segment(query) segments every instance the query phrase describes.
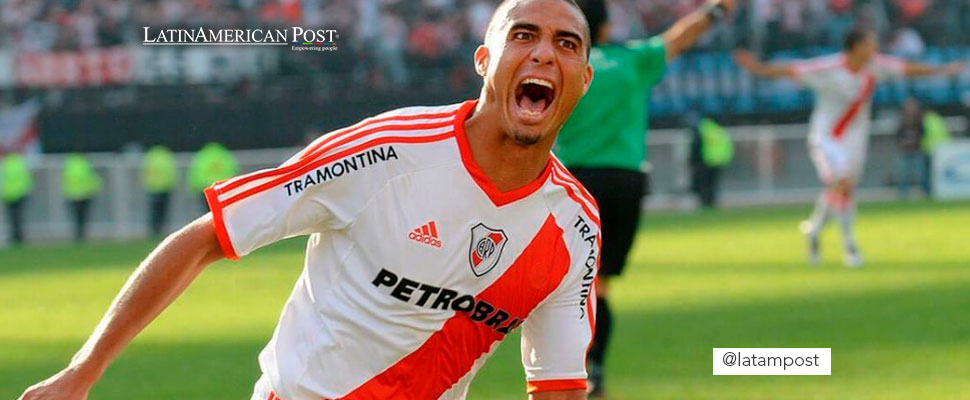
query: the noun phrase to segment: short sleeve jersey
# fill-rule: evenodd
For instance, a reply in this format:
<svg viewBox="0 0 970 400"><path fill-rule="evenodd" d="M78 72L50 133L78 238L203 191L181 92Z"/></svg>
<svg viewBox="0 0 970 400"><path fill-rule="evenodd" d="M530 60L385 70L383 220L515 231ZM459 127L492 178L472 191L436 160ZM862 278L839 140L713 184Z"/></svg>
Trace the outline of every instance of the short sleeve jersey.
<svg viewBox="0 0 970 400"><path fill-rule="evenodd" d="M855 72L848 69L845 54L837 54L798 62L792 66L798 82L814 91L815 103L810 122L810 140L843 146L865 147L869 131L872 95L878 82L902 76L904 72L905 62L895 58L881 55L876 56L870 64Z"/></svg>
<svg viewBox="0 0 970 400"><path fill-rule="evenodd" d="M637 170L646 158L645 135L648 123L648 102L651 88L661 80L666 68L666 49L662 38L654 37L647 40L637 40L619 44L593 47L590 54L590 63L594 71L594 77L588 92L579 102L559 134L555 151L567 167L610 167Z"/></svg>
<svg viewBox="0 0 970 400"><path fill-rule="evenodd" d="M600 241L598 212L593 199L552 155L539 178L522 188L503 192L494 187L473 160L462 125L477 104L473 101L448 106L406 108L386 113L323 136L276 169L264 170L218 183L205 191L224 253L232 259L284 238L309 234L305 266L283 310L276 331L258 359L262 370L281 399L463 399L474 374L507 334L522 326L522 358L529 392L585 388L585 355L592 336L595 307L592 291L598 261Z"/></svg>

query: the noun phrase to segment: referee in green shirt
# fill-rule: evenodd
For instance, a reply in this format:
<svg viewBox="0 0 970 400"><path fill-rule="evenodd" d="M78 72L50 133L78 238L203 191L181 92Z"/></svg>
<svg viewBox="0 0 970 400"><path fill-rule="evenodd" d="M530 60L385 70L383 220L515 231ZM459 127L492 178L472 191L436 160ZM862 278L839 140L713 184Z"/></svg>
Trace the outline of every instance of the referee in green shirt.
<svg viewBox="0 0 970 400"><path fill-rule="evenodd" d="M611 328L611 314L607 297L610 279L620 274L636 233L647 176L639 169L646 156L645 137L647 126L647 101L650 90L662 78L668 62L690 47L713 24L735 8L735 0L713 0L678 21L663 34L644 40L634 40L618 44L608 43L609 25L605 0L578 0L590 25L594 43L589 59L595 73L591 86L559 133L556 152L559 158L590 192L599 204L602 227L602 255L596 291L598 308L594 339L588 354L591 398L605 398L602 367Z"/></svg>

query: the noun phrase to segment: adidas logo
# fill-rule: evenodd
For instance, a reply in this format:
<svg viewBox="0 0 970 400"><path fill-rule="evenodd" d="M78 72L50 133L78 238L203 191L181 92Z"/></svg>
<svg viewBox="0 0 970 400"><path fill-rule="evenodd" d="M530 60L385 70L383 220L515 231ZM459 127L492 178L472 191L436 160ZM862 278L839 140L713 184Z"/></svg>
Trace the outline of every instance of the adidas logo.
<svg viewBox="0 0 970 400"><path fill-rule="evenodd" d="M435 221L429 221L429 222L414 230L408 234L409 239L438 248L442 247L442 243L439 239Z"/></svg>

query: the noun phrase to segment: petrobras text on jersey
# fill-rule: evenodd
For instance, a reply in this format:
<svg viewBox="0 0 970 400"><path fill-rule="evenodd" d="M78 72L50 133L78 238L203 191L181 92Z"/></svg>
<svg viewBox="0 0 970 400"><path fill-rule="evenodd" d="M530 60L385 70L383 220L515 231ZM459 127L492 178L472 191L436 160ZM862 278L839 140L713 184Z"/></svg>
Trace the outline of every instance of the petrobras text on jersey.
<svg viewBox="0 0 970 400"><path fill-rule="evenodd" d="M443 287L439 287L406 278L386 269L382 268L371 282L374 287L380 289L384 287L390 296L400 301L434 310L450 310L466 313L473 322L480 323L503 335L507 334L515 329L522 323L523 319L500 307L487 302L471 294L465 294ZM416 291L421 293L420 297L415 295Z"/></svg>
<svg viewBox="0 0 970 400"><path fill-rule="evenodd" d="M336 41L340 36L336 29L311 29L300 27L291 27L287 29L267 29L257 28L247 29L225 28L205 28L181 29L169 28L165 29L147 26L143 28L143 45L169 45L173 46L200 45L291 45L295 51L305 47L333 50L337 49Z"/></svg>

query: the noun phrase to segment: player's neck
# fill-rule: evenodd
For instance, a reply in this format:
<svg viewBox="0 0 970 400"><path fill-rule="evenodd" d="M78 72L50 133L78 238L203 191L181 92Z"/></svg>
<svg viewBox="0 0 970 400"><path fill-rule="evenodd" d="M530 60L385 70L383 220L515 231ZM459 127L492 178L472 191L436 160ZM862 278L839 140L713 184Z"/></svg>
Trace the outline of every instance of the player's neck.
<svg viewBox="0 0 970 400"><path fill-rule="evenodd" d="M479 108L473 111L473 115L464 122L464 128L466 136L474 161L495 187L501 191L506 192L528 185L540 176L549 161L551 147L554 141L554 134L533 145L524 146L513 141L499 126L499 117L489 115L490 110Z"/></svg>

